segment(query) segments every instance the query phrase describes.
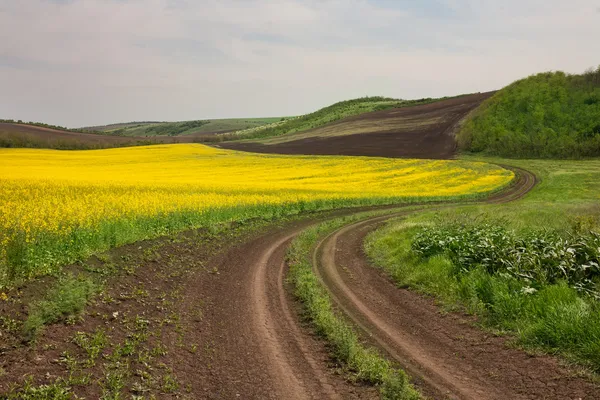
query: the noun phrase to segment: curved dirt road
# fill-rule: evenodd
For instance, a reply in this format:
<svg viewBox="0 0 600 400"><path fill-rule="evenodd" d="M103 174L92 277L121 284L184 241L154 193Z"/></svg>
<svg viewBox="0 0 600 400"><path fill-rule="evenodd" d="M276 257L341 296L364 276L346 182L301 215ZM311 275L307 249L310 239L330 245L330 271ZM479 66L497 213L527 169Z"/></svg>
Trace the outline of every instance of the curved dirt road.
<svg viewBox="0 0 600 400"><path fill-rule="evenodd" d="M533 357L521 351L507 347L504 340L473 327L471 318L454 314L442 315L432 301L407 290L398 289L382 274L369 266L361 250L364 236L388 219L406 213L399 209L388 215L364 220L342 228L322 241L314 253L317 270L339 308L364 333L364 337L407 370L420 390L429 397L467 399L600 398L600 389L583 379L574 377L551 357ZM325 347L300 320L298 306L291 296L285 280L285 251L292 239L317 221L303 221L268 233L229 250L215 265L229 275L222 280L223 293L237 293L221 302L222 334L226 341L228 356L220 360L221 371L232 394L255 398L315 399L330 398L379 398L375 389L349 383L332 367ZM517 170L518 178L511 188L486 200L493 203L510 201L521 197L536 184L535 177L526 171ZM345 210L336 214L350 214L357 211ZM253 366L242 372L239 366Z"/></svg>
<svg viewBox="0 0 600 400"><path fill-rule="evenodd" d="M291 297L285 283L285 252L292 239L315 221L303 221L267 233L230 249L212 265L219 270L218 291L229 296L219 299L218 308L214 310L221 323L214 335L222 339L221 351L216 352L214 362L219 367L217 381L207 386L220 387L218 398L327 399L377 398L377 392L374 388L350 384L334 369L329 367L329 356L324 346L298 318L298 306Z"/></svg>
<svg viewBox="0 0 600 400"><path fill-rule="evenodd" d="M365 237L390 217L379 217L349 225L333 233L320 243L313 255L318 273L338 306L366 335L372 343L381 349L392 359L396 361L415 379L422 392L434 398L475 399L600 399L600 388L580 378L574 377L553 358L545 356L531 356L522 351L507 346L505 339L494 336L473 326L474 319L468 316L453 314L442 314L433 301L406 289L399 289L387 278L369 265L362 250L362 244Z"/></svg>

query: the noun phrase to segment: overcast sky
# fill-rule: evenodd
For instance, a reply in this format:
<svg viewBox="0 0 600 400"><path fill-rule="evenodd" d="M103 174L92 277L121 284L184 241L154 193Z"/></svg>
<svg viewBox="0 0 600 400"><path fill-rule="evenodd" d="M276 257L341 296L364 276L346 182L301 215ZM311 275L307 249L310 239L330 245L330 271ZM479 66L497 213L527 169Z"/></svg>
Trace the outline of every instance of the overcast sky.
<svg viewBox="0 0 600 400"><path fill-rule="evenodd" d="M295 115L312 111L336 101L368 95L414 98L439 96L496 89L537 71L562 70L575 73L600 64L600 0L282 0L0 0L0 118L32 120L74 127L137 120L184 120L209 118Z"/></svg>

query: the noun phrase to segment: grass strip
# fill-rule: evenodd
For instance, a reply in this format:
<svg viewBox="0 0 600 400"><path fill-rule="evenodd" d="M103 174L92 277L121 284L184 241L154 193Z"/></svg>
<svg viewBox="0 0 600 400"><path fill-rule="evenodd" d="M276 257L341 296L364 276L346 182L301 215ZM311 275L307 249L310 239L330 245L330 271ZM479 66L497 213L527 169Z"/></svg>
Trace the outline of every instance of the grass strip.
<svg viewBox="0 0 600 400"><path fill-rule="evenodd" d="M313 271L312 258L312 251L319 240L340 227L361 219L390 212L385 211L362 213L334 219L309 228L300 234L292 243L287 254L287 260L290 267L289 278L295 289L295 294L301 301L309 318L317 331L331 346L334 357L360 380L379 386L382 399L417 399L421 397L410 383L404 371L395 367L373 349L365 347L360 341L357 333L345 320L334 311L330 297Z"/></svg>

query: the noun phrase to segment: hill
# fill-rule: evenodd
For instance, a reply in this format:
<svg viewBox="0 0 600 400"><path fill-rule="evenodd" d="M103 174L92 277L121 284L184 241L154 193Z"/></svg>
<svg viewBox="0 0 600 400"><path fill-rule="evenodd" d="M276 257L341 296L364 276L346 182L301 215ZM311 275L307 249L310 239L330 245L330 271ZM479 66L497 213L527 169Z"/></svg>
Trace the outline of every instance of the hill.
<svg viewBox="0 0 600 400"><path fill-rule="evenodd" d="M419 158L450 158L454 156L456 148L454 136L454 129L458 122L494 93L490 92L442 99L423 99L415 101L407 101L379 98L358 99L335 104L307 116L284 122L277 126L258 129L251 135L259 138L251 141L225 142L219 145L225 148L264 153L375 156ZM232 138L239 134L224 135Z"/></svg>
<svg viewBox="0 0 600 400"><path fill-rule="evenodd" d="M280 121L285 120L285 117L278 117L274 118L245 118L223 119L198 120L174 122L157 122L153 121L143 122L133 122L83 128L94 131L98 133L121 136L135 136L139 137L162 136L197 135L201 134L208 135L219 133L223 133L254 128Z"/></svg>
<svg viewBox="0 0 600 400"><path fill-rule="evenodd" d="M442 99L425 98L416 100L406 100L389 98L377 96L372 96L342 101L318 110L312 113L266 125L261 127L253 128L222 135L218 135L216 139L221 140L260 139L276 137L284 137L278 141L280 142L298 139L291 134L317 128L340 120L346 118L371 112L431 103Z"/></svg>
<svg viewBox="0 0 600 400"><path fill-rule="evenodd" d="M57 129L41 126L18 123L12 123L0 122L0 148L45 148L67 150L77 150L122 147L154 144L198 142L200 139L196 136L172 137L165 136L143 137L128 137L105 135L91 133Z"/></svg>
<svg viewBox="0 0 600 400"><path fill-rule="evenodd" d="M498 92L471 115L459 131L457 137L460 150L509 157L528 158L572 158L600 156L600 67L580 75L569 75L562 72L550 72L542 73L517 81Z"/></svg>

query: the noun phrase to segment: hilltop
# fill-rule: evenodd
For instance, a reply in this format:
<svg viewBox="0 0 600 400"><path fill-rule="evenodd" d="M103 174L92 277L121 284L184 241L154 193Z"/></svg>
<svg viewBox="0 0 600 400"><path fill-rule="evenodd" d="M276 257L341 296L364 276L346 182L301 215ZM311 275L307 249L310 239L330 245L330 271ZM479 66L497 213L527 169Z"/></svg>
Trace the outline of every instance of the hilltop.
<svg viewBox="0 0 600 400"><path fill-rule="evenodd" d="M600 156L600 67L580 75L570 75L563 72L550 72L542 73L517 81L498 92L481 106L467 119L457 135L459 148L464 151L509 157L560 158L574 158Z"/></svg>

